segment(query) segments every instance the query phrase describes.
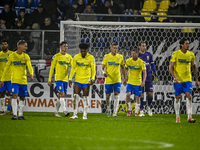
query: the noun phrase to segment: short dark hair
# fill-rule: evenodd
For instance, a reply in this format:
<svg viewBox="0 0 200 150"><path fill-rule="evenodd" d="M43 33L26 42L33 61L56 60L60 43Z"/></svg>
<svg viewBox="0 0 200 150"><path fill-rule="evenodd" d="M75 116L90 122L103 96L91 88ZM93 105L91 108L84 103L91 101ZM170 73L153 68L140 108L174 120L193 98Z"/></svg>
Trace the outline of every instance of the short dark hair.
<svg viewBox="0 0 200 150"><path fill-rule="evenodd" d="M83 42L79 44L79 48L82 49L86 49L86 51L89 47L90 46L86 43Z"/></svg>
<svg viewBox="0 0 200 150"><path fill-rule="evenodd" d="M24 12L25 14L25 9L20 9L20 12Z"/></svg>
<svg viewBox="0 0 200 150"><path fill-rule="evenodd" d="M141 46L142 43L146 43L144 41L140 41L138 45L139 46Z"/></svg>
<svg viewBox="0 0 200 150"><path fill-rule="evenodd" d="M117 42L113 42L112 41L111 46L118 46L118 43Z"/></svg>
<svg viewBox="0 0 200 150"><path fill-rule="evenodd" d="M182 38L179 43L180 44L180 48L182 48L181 44L184 44L186 40L187 41L189 41L185 38Z"/></svg>
<svg viewBox="0 0 200 150"><path fill-rule="evenodd" d="M26 43L28 43L24 40L19 40L17 44L17 48L19 45L22 45Z"/></svg>
<svg viewBox="0 0 200 150"><path fill-rule="evenodd" d="M65 44L67 44L67 42L66 41L62 41L59 45L61 46Z"/></svg>
<svg viewBox="0 0 200 150"><path fill-rule="evenodd" d="M131 50L137 52L135 53L139 53L139 52L137 48L135 48L133 49Z"/></svg>
<svg viewBox="0 0 200 150"><path fill-rule="evenodd" d="M4 39L2 40L1 41L1 45L4 41L5 42L8 44L8 41Z"/></svg>

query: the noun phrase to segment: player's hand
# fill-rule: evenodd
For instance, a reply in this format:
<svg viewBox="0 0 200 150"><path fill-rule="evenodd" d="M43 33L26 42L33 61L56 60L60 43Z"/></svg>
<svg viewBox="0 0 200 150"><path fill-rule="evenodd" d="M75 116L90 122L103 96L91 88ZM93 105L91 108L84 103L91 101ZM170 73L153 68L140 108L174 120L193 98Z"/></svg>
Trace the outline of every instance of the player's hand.
<svg viewBox="0 0 200 150"><path fill-rule="evenodd" d="M52 84L52 82L50 81L48 81L48 85L51 86Z"/></svg>
<svg viewBox="0 0 200 150"><path fill-rule="evenodd" d="M72 80L69 80L69 86L71 89L72 84Z"/></svg>
<svg viewBox="0 0 200 150"><path fill-rule="evenodd" d="M144 87L145 86L145 82L143 83L142 81L141 87Z"/></svg>
<svg viewBox="0 0 200 150"><path fill-rule="evenodd" d="M199 86L199 82L197 81L195 81L195 85L197 88L198 90Z"/></svg>
<svg viewBox="0 0 200 150"><path fill-rule="evenodd" d="M0 83L0 87L1 89L4 85L4 82L2 80Z"/></svg>
<svg viewBox="0 0 200 150"><path fill-rule="evenodd" d="M34 79L32 74L31 76L30 74L30 77L31 81Z"/></svg>
<svg viewBox="0 0 200 150"><path fill-rule="evenodd" d="M176 77L174 77L174 82L177 83L178 83L178 78Z"/></svg>
<svg viewBox="0 0 200 150"><path fill-rule="evenodd" d="M157 83L158 82L158 78L156 74L154 74L154 82Z"/></svg>
<svg viewBox="0 0 200 150"><path fill-rule="evenodd" d="M123 85L126 86L127 84L127 79L124 79L123 77Z"/></svg>
<svg viewBox="0 0 200 150"><path fill-rule="evenodd" d="M107 73L105 72L103 73L104 77L107 77Z"/></svg>
<svg viewBox="0 0 200 150"><path fill-rule="evenodd" d="M93 85L95 81L92 79L90 81L90 85Z"/></svg>

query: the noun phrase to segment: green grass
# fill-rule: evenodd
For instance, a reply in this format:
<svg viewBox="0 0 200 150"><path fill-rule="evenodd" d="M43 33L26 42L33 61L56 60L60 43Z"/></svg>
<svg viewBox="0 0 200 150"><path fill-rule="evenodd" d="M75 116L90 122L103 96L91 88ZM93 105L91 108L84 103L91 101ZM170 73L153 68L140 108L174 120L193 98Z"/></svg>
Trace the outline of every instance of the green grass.
<svg viewBox="0 0 200 150"><path fill-rule="evenodd" d="M70 149L75 150L108 150L143 149L174 149L188 150L199 149L200 125L200 115L193 115L193 118L197 119L197 123L187 123L187 115L181 115L181 123L175 123L175 114L168 115L160 114L155 114L150 118L146 113L146 117L126 117L126 114L120 114L115 118L106 116L106 114L88 114L88 120L82 120L82 113L78 114L79 118L75 120L71 120L68 116L59 118L53 117L53 113L41 113L25 112L24 116L27 120L11 120L11 115L0 116L0 150L21 150L25 149L30 150L66 150ZM64 116L64 114L60 114Z"/></svg>

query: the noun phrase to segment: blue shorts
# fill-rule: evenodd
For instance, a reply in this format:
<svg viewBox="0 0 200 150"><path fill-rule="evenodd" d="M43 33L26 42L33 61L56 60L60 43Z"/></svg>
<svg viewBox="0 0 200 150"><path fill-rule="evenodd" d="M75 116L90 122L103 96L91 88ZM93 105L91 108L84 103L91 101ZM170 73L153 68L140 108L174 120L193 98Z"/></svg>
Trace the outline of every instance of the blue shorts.
<svg viewBox="0 0 200 150"><path fill-rule="evenodd" d="M143 92L153 92L153 82L151 81L147 81L149 82L145 82L145 87L143 87Z"/></svg>
<svg viewBox="0 0 200 150"><path fill-rule="evenodd" d="M131 94L133 94L140 97L141 95L142 97L143 90L141 86L131 85L133 84L127 84L126 89L126 93L131 92Z"/></svg>
<svg viewBox="0 0 200 150"><path fill-rule="evenodd" d="M105 84L105 93L108 94L113 92L113 88L115 93L116 92L120 93L121 87L121 83L117 83L113 84Z"/></svg>
<svg viewBox="0 0 200 150"><path fill-rule="evenodd" d="M175 96L176 95L180 95L182 93L188 92L192 94L192 82L190 81L186 82L180 83L174 83Z"/></svg>
<svg viewBox="0 0 200 150"><path fill-rule="evenodd" d="M66 94L67 94L67 92L68 82L62 81L55 81L57 87L57 91L58 93L63 92Z"/></svg>
<svg viewBox="0 0 200 150"><path fill-rule="evenodd" d="M11 81L4 81L4 83L3 87L0 88L0 92L2 92L6 91L11 92L11 86L12 88L11 83Z"/></svg>
<svg viewBox="0 0 200 150"><path fill-rule="evenodd" d="M78 82L74 82L74 84L77 84L81 89L82 90L86 87L90 86L90 84L83 84Z"/></svg>
<svg viewBox="0 0 200 150"><path fill-rule="evenodd" d="M12 83L12 94L18 94L18 96L28 97L27 86L28 85L23 85L15 83Z"/></svg>

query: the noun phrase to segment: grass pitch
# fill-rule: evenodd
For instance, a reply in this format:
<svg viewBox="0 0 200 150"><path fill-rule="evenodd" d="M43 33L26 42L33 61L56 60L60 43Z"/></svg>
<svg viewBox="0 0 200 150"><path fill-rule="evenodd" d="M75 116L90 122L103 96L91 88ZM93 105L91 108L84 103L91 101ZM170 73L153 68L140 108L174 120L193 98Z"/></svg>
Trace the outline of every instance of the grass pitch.
<svg viewBox="0 0 200 150"><path fill-rule="evenodd" d="M155 114L150 118L147 113L145 117L136 117L133 115L130 117L126 117L126 114L118 114L116 118L106 116L106 114L88 114L88 120L82 120L82 113L78 114L79 119L73 120L68 117L64 117L64 114L60 113L63 117L59 118L54 117L52 113L45 113L25 112L24 116L27 120L11 120L11 115L0 116L0 150L69 150L108 150L151 149L172 150L176 149L187 150L199 149L200 135L200 115L193 115L193 118L197 119L197 123L187 123L187 115L181 115L181 123L175 123L175 115Z"/></svg>

